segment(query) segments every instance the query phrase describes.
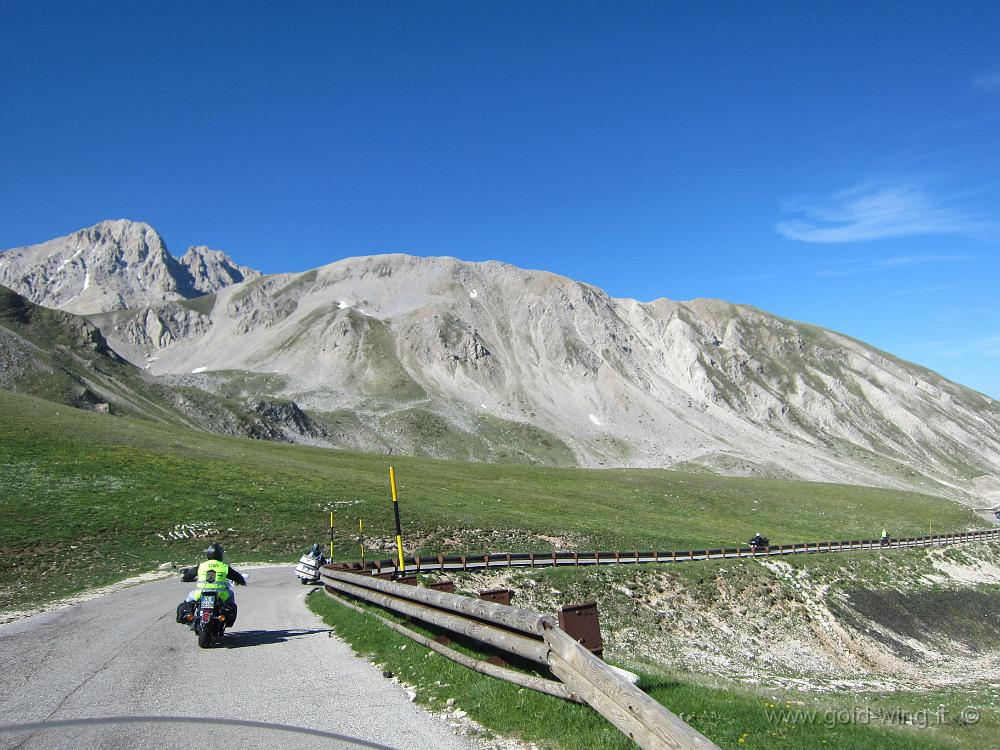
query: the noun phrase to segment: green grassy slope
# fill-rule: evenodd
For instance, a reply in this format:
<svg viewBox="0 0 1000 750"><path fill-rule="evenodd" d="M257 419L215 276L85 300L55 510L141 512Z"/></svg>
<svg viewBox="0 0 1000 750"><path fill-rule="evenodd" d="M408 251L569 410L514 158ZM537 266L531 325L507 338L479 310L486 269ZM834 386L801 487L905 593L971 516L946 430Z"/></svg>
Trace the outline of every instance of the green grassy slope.
<svg viewBox="0 0 1000 750"><path fill-rule="evenodd" d="M386 476L390 459L396 468L407 541L420 554L459 549L470 551L552 548L546 537L561 537L588 548L683 548L733 544L762 529L776 543L806 539L872 536L885 524L897 535L974 526L975 516L956 503L911 493L776 480L746 480L663 471L591 470L473 464L360 454L218 436L163 423L90 413L0 389L0 559L0 607L10 607L122 578L163 561L194 561L205 544L204 538L175 540L168 537L178 524L191 525L184 533L209 535L226 543L234 559L293 559L307 543L324 539L327 510L337 511L337 556L356 557L353 532L362 516L370 536L388 538L392 524Z"/></svg>
<svg viewBox="0 0 1000 750"><path fill-rule="evenodd" d="M99 403L107 403L113 412L139 414L155 419L182 422L181 418L150 393L137 369L112 351L99 331L84 319L64 312L35 305L5 287L0 286L0 387L83 408L92 408Z"/></svg>

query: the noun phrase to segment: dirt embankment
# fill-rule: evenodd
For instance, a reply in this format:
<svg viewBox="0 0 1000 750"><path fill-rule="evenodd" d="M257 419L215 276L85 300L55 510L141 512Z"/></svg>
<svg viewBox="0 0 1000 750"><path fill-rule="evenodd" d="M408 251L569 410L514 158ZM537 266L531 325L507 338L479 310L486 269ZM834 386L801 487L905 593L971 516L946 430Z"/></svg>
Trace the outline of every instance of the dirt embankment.
<svg viewBox="0 0 1000 750"><path fill-rule="evenodd" d="M580 570L500 571L471 575L459 583L469 591L504 586L516 589L515 604L554 613L563 604L590 600L598 603L607 654L625 663L658 665L667 669L717 675L749 683L819 690L920 688L997 682L1000 671L1000 544L981 544L945 549L830 556L806 556L767 561L733 560L694 565L619 567Z"/></svg>

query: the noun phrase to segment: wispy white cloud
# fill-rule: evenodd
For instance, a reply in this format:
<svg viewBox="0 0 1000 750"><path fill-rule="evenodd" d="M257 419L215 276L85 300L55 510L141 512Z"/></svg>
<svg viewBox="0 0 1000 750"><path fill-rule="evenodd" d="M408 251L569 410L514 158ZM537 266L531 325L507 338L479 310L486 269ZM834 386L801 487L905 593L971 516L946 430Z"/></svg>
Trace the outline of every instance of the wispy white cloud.
<svg viewBox="0 0 1000 750"><path fill-rule="evenodd" d="M733 281L745 283L774 280L785 278L785 274L771 273L761 273L757 274L752 274L733 278Z"/></svg>
<svg viewBox="0 0 1000 750"><path fill-rule="evenodd" d="M840 261L835 267L819 271L816 275L824 277L850 276L875 273L919 266L959 262L973 259L977 256L953 254L951 255L914 255L867 259L857 259Z"/></svg>
<svg viewBox="0 0 1000 750"><path fill-rule="evenodd" d="M913 288L896 290L892 293L897 296L917 295L930 294L941 291L951 290L956 288L955 284L946 283L942 284Z"/></svg>
<svg viewBox="0 0 1000 750"><path fill-rule="evenodd" d="M947 205L916 185L908 184L878 188L868 184L862 184L837 193L824 201L799 200L786 203L785 210L801 215L795 219L779 222L775 227L779 234L789 239L818 243L844 243L913 235L942 234L974 235L994 227L991 223L975 215Z"/></svg>
<svg viewBox="0 0 1000 750"><path fill-rule="evenodd" d="M995 357L1000 358L1000 335L981 338L947 341L930 341L912 345L915 349L948 359L956 359L972 355L976 356Z"/></svg>
<svg viewBox="0 0 1000 750"><path fill-rule="evenodd" d="M1000 92L1000 72L990 72L976 78L973 82L973 87L982 91L995 91Z"/></svg>

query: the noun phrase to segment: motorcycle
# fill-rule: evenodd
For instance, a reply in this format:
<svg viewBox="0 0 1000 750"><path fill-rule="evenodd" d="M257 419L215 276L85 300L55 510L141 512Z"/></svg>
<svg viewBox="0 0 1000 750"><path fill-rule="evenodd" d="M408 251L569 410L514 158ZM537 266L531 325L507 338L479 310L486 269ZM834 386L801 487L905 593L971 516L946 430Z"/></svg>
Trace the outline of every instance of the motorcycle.
<svg viewBox="0 0 1000 750"><path fill-rule="evenodd" d="M186 600L177 606L177 622L185 624L197 634L200 648L210 648L215 641L222 638L227 627L231 627L235 623L237 612L235 601L232 596L224 602L218 591L204 591L196 601ZM249 579L244 573L244 581Z"/></svg>
<svg viewBox="0 0 1000 750"><path fill-rule="evenodd" d="M314 585L320 583L320 576L319 569L328 562L319 550L319 545L314 545L312 549L301 557L295 569L296 576L298 577L302 585Z"/></svg>
<svg viewBox="0 0 1000 750"><path fill-rule="evenodd" d="M767 551L769 546L769 538L758 535L748 541L748 545L751 552L755 553Z"/></svg>
<svg viewBox="0 0 1000 750"><path fill-rule="evenodd" d="M210 648L216 640L222 639L226 628L232 619L232 611L215 592L204 592L195 604L194 611L189 626L197 635L200 648Z"/></svg>

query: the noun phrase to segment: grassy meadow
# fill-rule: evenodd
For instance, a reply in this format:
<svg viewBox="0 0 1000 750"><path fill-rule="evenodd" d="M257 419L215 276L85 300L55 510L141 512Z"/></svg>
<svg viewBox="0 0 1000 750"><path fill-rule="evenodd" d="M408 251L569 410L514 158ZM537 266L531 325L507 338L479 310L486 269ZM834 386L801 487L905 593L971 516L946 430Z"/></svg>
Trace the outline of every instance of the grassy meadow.
<svg viewBox="0 0 1000 750"><path fill-rule="evenodd" d="M965 529L977 525L972 512L957 503L913 493L783 480L744 479L656 470L591 470L460 463L407 457L372 455L226 437L142 419L96 414L0 389L0 557L0 609L8 609L121 579L168 561L188 563L197 559L210 536L225 544L233 560L292 560L312 541L326 541L328 512L335 511L337 557L357 558L357 520L363 517L371 555L388 556L392 520L387 476L390 463L395 467L408 550L424 554L446 551L546 550L557 542L588 549L676 548L735 545L760 529L775 543L827 538L874 537L884 525L896 535Z"/></svg>

